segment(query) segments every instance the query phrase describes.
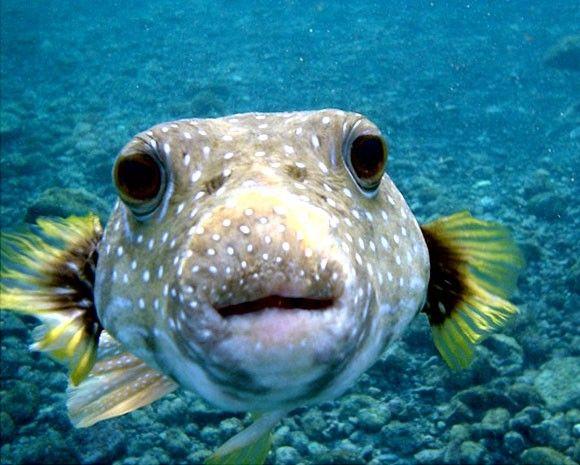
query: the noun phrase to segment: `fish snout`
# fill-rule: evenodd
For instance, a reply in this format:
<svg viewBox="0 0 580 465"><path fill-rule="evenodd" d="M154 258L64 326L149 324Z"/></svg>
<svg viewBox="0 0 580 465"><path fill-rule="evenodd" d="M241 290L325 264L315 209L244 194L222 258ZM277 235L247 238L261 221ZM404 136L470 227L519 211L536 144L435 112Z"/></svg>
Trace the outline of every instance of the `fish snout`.
<svg viewBox="0 0 580 465"><path fill-rule="evenodd" d="M305 392L322 390L355 356L370 328L369 310L373 295L369 281L363 282L336 237L329 212L281 190L256 188L230 192L225 200L200 214L190 228L180 254L178 304L170 308L171 339L176 348L175 360L197 364L220 391L234 388L245 395L244 408L253 409L264 404L263 392L270 392L271 407L301 401ZM175 375L184 385L199 386L198 378L179 368L176 363Z"/></svg>
<svg viewBox="0 0 580 465"><path fill-rule="evenodd" d="M182 272L182 287L202 302L210 305L223 318L258 312L266 308L322 310L333 306L342 295L348 271L347 263L331 232L330 215L322 209L306 203L285 192L278 192L256 188L230 196L227 201L201 216L198 223L190 229Z"/></svg>

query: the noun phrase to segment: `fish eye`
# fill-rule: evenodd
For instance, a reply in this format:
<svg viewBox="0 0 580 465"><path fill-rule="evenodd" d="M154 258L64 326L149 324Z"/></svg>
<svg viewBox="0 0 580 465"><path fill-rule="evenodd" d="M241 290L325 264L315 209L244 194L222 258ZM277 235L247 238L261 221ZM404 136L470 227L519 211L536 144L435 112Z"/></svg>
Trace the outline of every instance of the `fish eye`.
<svg viewBox="0 0 580 465"><path fill-rule="evenodd" d="M118 157L113 170L113 176L115 185L121 199L131 210L138 218L142 219L149 214L152 213L159 204L165 189L165 172L159 160L152 154L145 152L139 151Z"/></svg>
<svg viewBox="0 0 580 465"><path fill-rule="evenodd" d="M367 195L375 195L383 175L386 166L387 158L387 147L383 138L377 135L371 134L359 135L354 139L350 147L350 151L347 158L347 165L354 179L362 190Z"/></svg>

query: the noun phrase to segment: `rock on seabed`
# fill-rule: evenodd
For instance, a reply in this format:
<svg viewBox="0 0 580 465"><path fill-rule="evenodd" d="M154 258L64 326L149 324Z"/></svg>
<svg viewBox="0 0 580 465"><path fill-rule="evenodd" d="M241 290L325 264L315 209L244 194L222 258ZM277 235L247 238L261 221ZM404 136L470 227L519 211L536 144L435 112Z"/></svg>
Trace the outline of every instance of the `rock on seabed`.
<svg viewBox="0 0 580 465"><path fill-rule="evenodd" d="M559 452L547 447L534 447L524 451L521 457L521 465L577 465L576 462Z"/></svg>
<svg viewBox="0 0 580 465"><path fill-rule="evenodd" d="M535 379L534 386L545 402L548 408L553 411L580 407L580 357L564 357L554 359L549 361L542 366L539 373Z"/></svg>

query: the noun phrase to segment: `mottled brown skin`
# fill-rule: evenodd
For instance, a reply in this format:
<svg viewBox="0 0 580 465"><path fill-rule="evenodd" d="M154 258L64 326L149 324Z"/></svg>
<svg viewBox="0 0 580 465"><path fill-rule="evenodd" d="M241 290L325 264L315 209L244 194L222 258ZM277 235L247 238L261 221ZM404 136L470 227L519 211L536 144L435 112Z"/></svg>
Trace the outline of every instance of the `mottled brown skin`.
<svg viewBox="0 0 580 465"><path fill-rule="evenodd" d="M399 336L424 303L429 273L428 252L418 224L399 192L386 173L375 195L362 191L344 159L355 136L380 134L377 127L361 115L334 110L324 111L269 114L252 113L216 119L184 120L157 126L137 136L122 151L118 159L143 151L155 155L164 169L166 186L162 196L146 206L150 214L140 217L122 201L117 203L101 244L96 286L97 311L103 326L131 352L184 386L224 409L263 411L288 408L338 396ZM282 308L275 306L256 312L224 317L218 310L259 299L271 296L328 301L331 305L317 309Z"/></svg>

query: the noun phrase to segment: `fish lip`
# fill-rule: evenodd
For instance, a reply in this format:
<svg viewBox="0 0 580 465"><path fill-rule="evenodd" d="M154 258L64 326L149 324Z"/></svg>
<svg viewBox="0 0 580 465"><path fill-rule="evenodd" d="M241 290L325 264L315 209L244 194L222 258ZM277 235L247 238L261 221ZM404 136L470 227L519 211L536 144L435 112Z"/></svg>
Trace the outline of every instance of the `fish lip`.
<svg viewBox="0 0 580 465"><path fill-rule="evenodd" d="M331 296L327 297L292 297L274 294L252 300L221 306L214 305L213 308L222 318L227 319L236 316L241 316L259 313L268 309L274 309L282 311L304 310L316 312L334 308L340 297Z"/></svg>
<svg viewBox="0 0 580 465"><path fill-rule="evenodd" d="M227 324L240 318L247 321L252 317L258 318L272 311L288 315L310 313L316 315L335 313L341 311L345 305L353 279L353 274L351 269L340 256L327 260L326 270L315 269L300 277L281 271L257 281L241 291L236 293L210 292L205 299L212 314Z"/></svg>

